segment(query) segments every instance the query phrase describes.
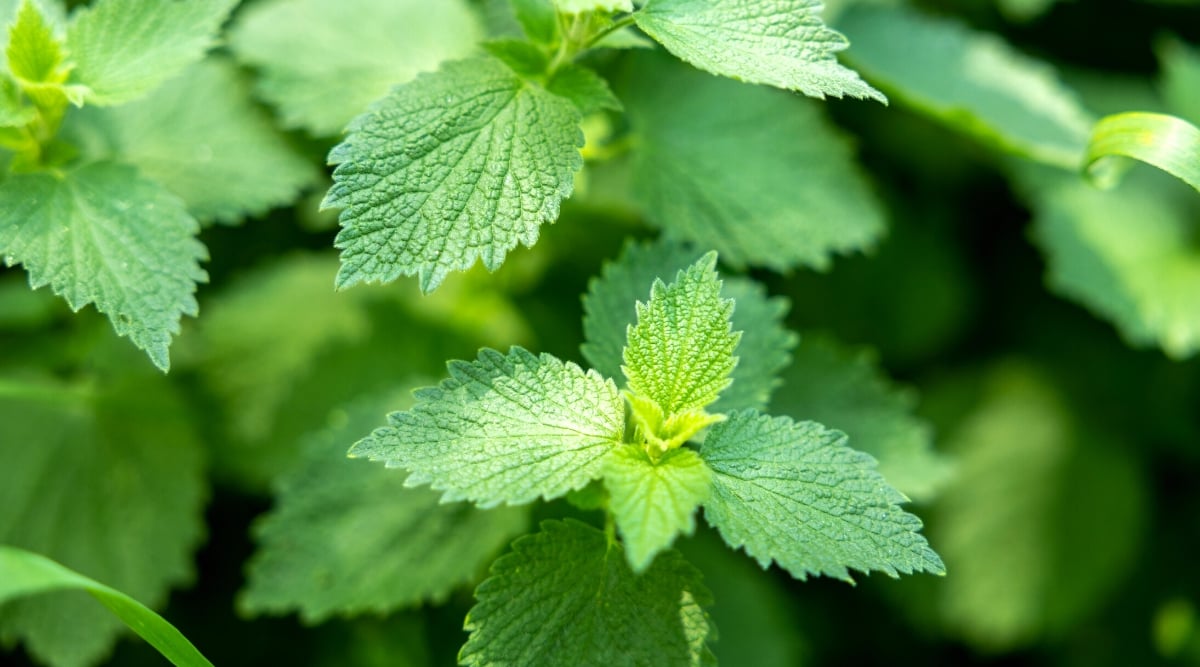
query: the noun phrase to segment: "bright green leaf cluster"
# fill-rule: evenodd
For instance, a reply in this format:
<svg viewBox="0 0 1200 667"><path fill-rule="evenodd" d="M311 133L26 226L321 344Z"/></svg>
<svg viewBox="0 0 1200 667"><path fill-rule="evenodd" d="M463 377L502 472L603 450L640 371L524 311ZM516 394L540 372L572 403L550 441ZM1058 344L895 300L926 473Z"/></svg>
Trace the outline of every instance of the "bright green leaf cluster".
<svg viewBox="0 0 1200 667"><path fill-rule="evenodd" d="M824 574L850 580L849 568L890 574L944 571L940 560L919 533L921 521L899 508L906 498L886 483L870 457L846 447L846 436L815 423L768 417L750 409L726 415L705 413L731 381L740 335L730 329L735 303L723 297L714 252L679 270L670 284L655 278L645 302L636 302L635 321L627 325L622 369L628 381L624 394L633 421L627 428L625 407L613 382L543 354L540 358L517 347L507 355L485 349L474 363L452 362L449 380L417 392L415 407L389 416L389 424L353 446L352 455L369 457L409 471L408 485L429 483L449 500L469 499L483 506L556 498L602 478L605 495L589 494L588 506L605 507L622 539L625 563L649 582L677 535L693 533L697 507L732 547L741 547L765 566L774 560L798 578ZM537 595L571 596L579 585L594 591L595 583L579 582L582 563L573 569L530 556L518 541L515 554L499 561L479 592L480 602L467 624L476 630L463 653L478 662L532 659L527 651L548 651L548 645L504 638L548 625L546 640L575 646L597 631L592 621L565 629L557 626L576 614L547 617L539 604L518 605L497 591L538 580ZM603 343L621 314L598 312L642 267L611 267L589 298L590 330L599 332ZM561 560L577 558L562 532L550 530L536 538L539 552L556 550ZM609 585L621 578L609 573L597 581Z"/></svg>

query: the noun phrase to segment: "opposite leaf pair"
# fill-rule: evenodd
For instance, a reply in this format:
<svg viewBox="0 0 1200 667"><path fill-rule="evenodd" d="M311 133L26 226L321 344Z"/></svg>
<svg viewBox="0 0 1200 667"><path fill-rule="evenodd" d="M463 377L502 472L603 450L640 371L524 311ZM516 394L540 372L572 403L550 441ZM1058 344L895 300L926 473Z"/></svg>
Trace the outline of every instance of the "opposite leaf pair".
<svg viewBox="0 0 1200 667"><path fill-rule="evenodd" d="M449 500L470 500L484 507L557 498L601 478L609 495L607 506L623 538L629 565L641 572L680 534L694 530L694 509L703 504L707 519L733 547L742 547L764 566L774 560L798 578L821 573L849 580L848 568L888 572L943 571L941 562L918 532L921 522L898 507L906 499L883 480L870 457L845 447L846 436L813 423L765 416L752 409L716 416L703 412L729 383L739 334L731 333L732 302L721 299L713 252L680 273L670 286L656 280L649 301L637 307L638 322L629 328L624 357L633 428L626 429L626 406L615 384L593 371L515 347L508 355L484 349L475 362L451 362L449 380L419 391L413 409L389 416L390 424L355 445L351 452L412 471L407 485L430 484ZM687 443L706 426L715 423L697 450Z"/></svg>

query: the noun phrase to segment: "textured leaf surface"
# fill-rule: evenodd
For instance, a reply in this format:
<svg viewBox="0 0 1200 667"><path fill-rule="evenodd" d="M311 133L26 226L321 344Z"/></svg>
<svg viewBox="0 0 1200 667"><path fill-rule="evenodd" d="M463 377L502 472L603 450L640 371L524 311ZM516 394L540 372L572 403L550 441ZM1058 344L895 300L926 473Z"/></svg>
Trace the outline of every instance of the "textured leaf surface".
<svg viewBox="0 0 1200 667"><path fill-rule="evenodd" d="M442 598L483 572L490 560L527 527L527 511L516 508L481 510L464 503L440 504L439 494L428 489L404 489L400 474L366 462L346 459L346 443L373 426L398 394L388 393L372 399L360 400L335 415L335 425L307 438L302 461L277 484L275 506L255 530L260 546L249 567L249 583L240 602L250 611L280 612L298 609L306 622L319 622L332 614L385 613L399 607Z"/></svg>
<svg viewBox="0 0 1200 667"><path fill-rule="evenodd" d="M65 385L47 380L0 379L0 508L0 542L44 555L88 577L99 580L154 608L163 606L169 588L191 578L191 553L203 537L202 507L205 496L202 449L181 403L163 378L152 376L144 378L115 378L102 385ZM0 610L0 644L20 640L36 659L62 667L92 665L107 653L124 625L81 592L58 592L6 603Z"/></svg>
<svg viewBox="0 0 1200 667"><path fill-rule="evenodd" d="M294 201L300 189L317 180L318 172L275 131L269 119L250 101L248 87L228 60L210 59L192 66L141 100L112 109L99 109L86 112L76 133L94 133L91 138L96 158L111 158L136 166L144 174L183 199L192 213L202 220L235 223L245 216L265 213L267 209Z"/></svg>
<svg viewBox="0 0 1200 667"><path fill-rule="evenodd" d="M194 297L196 283L207 279L198 262L206 257L206 250L193 236L199 228L178 199L154 183L139 176L133 168L109 163L95 163L61 174L17 174L0 183L0 250L7 265L23 264L28 271L32 288L48 285L77 311L90 303L110 318L118 335L127 336L162 370L169 368L168 346L183 314L196 315L198 307Z"/></svg>
<svg viewBox="0 0 1200 667"><path fill-rule="evenodd" d="M848 144L821 115L817 104L779 92L719 79L679 66L660 56L646 54L636 59L629 89L620 91L640 142L634 157L634 193L650 221L671 236L695 242L702 248L717 248L723 261L737 267L751 264L781 271L801 266L828 269L831 255L859 250L872 245L884 230L883 212L855 164Z"/></svg>
<svg viewBox="0 0 1200 667"><path fill-rule="evenodd" d="M149 642L166 658L179 667L211 667L211 663L201 655L183 635L160 616L131 597L72 571L42 556L21 549L0 545L0 604L15 598L62 590L82 590L89 593L133 630Z"/></svg>
<svg viewBox="0 0 1200 667"><path fill-rule="evenodd" d="M512 552L494 563L491 577L476 590L477 603L467 617L466 628L472 634L460 654L460 661L468 666L501 665L545 666L678 665L696 666L714 664L706 642L717 634L704 608L712 603L699 572L674 551L665 552L643 575L635 575L629 567L618 543L608 541L602 532L571 519L544 522L539 533L515 541Z"/></svg>
<svg viewBox="0 0 1200 667"><path fill-rule="evenodd" d="M343 209L336 246L343 251L338 285L344 288L360 282L389 282L403 275L418 274L423 291L435 289L450 271L468 269L478 260L493 271L519 242L531 247L542 223L556 220L560 201L572 192L574 172L581 167L579 113L572 102L525 81L499 61L489 57L450 63L395 90L352 123L346 140L331 151L330 162L337 165L333 185L323 205Z"/></svg>
<svg viewBox="0 0 1200 667"><path fill-rule="evenodd" d="M908 8L871 5L854 5L837 24L857 45L848 56L869 79L876 80L896 97L953 126L977 136L1005 150L1073 170L1080 166L1092 122L1071 91L1060 83L1049 66L1020 53L995 36L970 30L956 23L924 16Z"/></svg>
<svg viewBox="0 0 1200 667"><path fill-rule="evenodd" d="M694 450L686 448L671 449L656 463L651 462L642 447L629 445L615 449L606 459L603 471L604 483L610 494L609 506L624 542L627 559L634 572L643 573L658 553L670 547L678 534L691 535L695 526L694 514L699 505L708 497L711 484L711 472Z"/></svg>
<svg viewBox="0 0 1200 667"><path fill-rule="evenodd" d="M75 65L70 82L88 87L84 97L88 103L103 105L121 104L140 97L176 74L188 65L200 59L213 43L217 31L239 0L161 0L154 2L139 0L101 0L74 13L67 31L67 48Z"/></svg>
<svg viewBox="0 0 1200 667"><path fill-rule="evenodd" d="M431 484L435 490L445 490L444 500L471 500L483 506L526 503L539 498L552 499L583 486L599 475L603 457L620 442L624 431L624 403L614 384L595 373L545 355L538 357L518 347L506 355L485 348L474 362L450 362L450 379L417 393L417 404L409 411L389 414L389 423L355 445L351 453L412 471L406 485Z"/></svg>
<svg viewBox="0 0 1200 667"><path fill-rule="evenodd" d="M1056 390L1028 367L1008 365L992 373L982 400L947 440L959 463L959 474L938 500L930 530L952 574L940 585L942 615L947 626L979 647L994 651L1015 649L1070 628L1099 609L1127 571L1137 549L1146 508L1141 473L1129 454L1129 443L1110 444L1105 436L1081 430Z"/></svg>
<svg viewBox="0 0 1200 667"><path fill-rule="evenodd" d="M933 449L930 425L912 413L916 402L913 394L893 385L867 352L853 350L824 337L806 336L793 355L792 365L783 373L784 384L776 394L770 411L787 415L801 421L812 420L847 433L853 448L871 455L879 462L879 471L891 486L917 500L927 500L933 497L950 476L951 469L948 461Z"/></svg>
<svg viewBox="0 0 1200 667"><path fill-rule="evenodd" d="M1173 358L1191 357L1200 347L1200 251L1195 244L1196 194L1154 170L1141 170L1131 173L1118 188L1106 192L1069 177L1041 177L1033 195L1035 214L1034 239L1048 257L1048 284L1057 291L1076 300L1113 322L1129 342L1138 346L1157 345Z"/></svg>
<svg viewBox="0 0 1200 667"><path fill-rule="evenodd" d="M656 279L668 280L697 261L703 253L688 246L670 241L661 240L653 243L629 243L618 260L605 266L600 276L592 280L583 301L585 313L583 324L586 341L582 347L583 354L592 367L606 377L620 377L623 350L628 327L636 323L636 303L647 298L651 286ZM743 333L738 345L739 360L731 374L732 384L724 390L710 410L717 413L750 408L765 408L772 391L778 384L778 373L788 362L797 337L782 325L788 308L787 300L767 296L762 287L744 278L733 277L722 280L721 297L733 300L732 329Z"/></svg>
<svg viewBox="0 0 1200 667"><path fill-rule="evenodd" d="M892 577L919 571L944 574L942 562L919 533L921 521L898 506L906 499L886 483L870 457L847 447L845 435L812 422L797 423L785 417L773 418L746 410L711 428L700 454L713 471L713 492L704 504L705 516L731 546L742 549L766 568L773 560L797 578L804 579L811 575L828 575L852 582L848 569L883 571Z"/></svg>
<svg viewBox="0 0 1200 667"><path fill-rule="evenodd" d="M278 108L285 126L304 128L321 137L339 134L349 121L398 84L406 82L420 72L434 70L442 61L467 56L482 33L467 3L457 0L426 2L420 0L277 0L255 3L242 12L230 34L230 44L240 61L259 69L259 93Z"/></svg>
<svg viewBox="0 0 1200 667"><path fill-rule="evenodd" d="M731 381L729 377L738 361L733 354L741 335L731 331L730 320L734 305L732 301L721 298L721 282L715 270L717 255L710 252L686 269L678 272L671 285L657 279L651 287L649 301L636 303L637 323L628 329L628 341L623 354L623 369L631 392L656 402L667 416L704 408L715 401L720 393Z"/></svg>
<svg viewBox="0 0 1200 667"><path fill-rule="evenodd" d="M770 85L821 98L826 96L868 98L886 102L886 98L861 80L858 75L837 63L836 54L849 45L845 37L825 25L820 18L821 3L817 0L650 0L643 9L634 15L639 26L676 56L705 71L753 83Z"/></svg>

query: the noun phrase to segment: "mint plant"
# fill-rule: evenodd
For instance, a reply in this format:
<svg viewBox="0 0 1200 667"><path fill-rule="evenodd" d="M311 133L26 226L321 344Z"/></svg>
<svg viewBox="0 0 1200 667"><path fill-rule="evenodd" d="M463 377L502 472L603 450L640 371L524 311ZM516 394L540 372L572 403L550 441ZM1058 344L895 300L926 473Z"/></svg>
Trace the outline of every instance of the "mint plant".
<svg viewBox="0 0 1200 667"><path fill-rule="evenodd" d="M731 547L743 549L765 567L774 561L798 579L824 574L850 581L849 570L944 574L943 564L919 533L920 521L898 507L905 499L874 470L874 460L847 447L845 435L815 423L768 416L752 409L717 414L705 411L731 383L741 333L730 331L734 301L722 298L715 253L709 253L667 283L656 279L646 301L636 303L636 323L628 324L623 357L624 391L595 371L514 347L507 355L485 349L474 362L451 362L449 379L418 392L413 408L389 415L389 424L354 445L350 453L409 471L406 486L429 485L447 501L467 500L483 507L568 497L583 505L606 510L606 533L576 522L544 524L542 533L518 541L479 589L479 602L466 621L472 634L459 659L468 664L560 664L562 650L581 651L572 662L604 662L610 659L702 663L706 658L705 640L712 631L702 611L707 596L697 576L674 553L661 558L679 535L692 535L698 508ZM648 634L645 645L613 644L617 637ZM565 601L557 610L532 602L552 598ZM590 606L598 586L605 604ZM676 618L690 618L679 635ZM621 553L626 566L608 564Z"/></svg>

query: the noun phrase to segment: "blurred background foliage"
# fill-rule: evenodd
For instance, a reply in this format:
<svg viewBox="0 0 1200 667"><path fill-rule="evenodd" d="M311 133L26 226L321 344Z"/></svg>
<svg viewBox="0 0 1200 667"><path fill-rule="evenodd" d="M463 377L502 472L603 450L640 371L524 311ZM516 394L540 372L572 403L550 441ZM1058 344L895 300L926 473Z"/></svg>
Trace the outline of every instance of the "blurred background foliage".
<svg viewBox="0 0 1200 667"><path fill-rule="evenodd" d="M1063 167L1097 116L1127 110L1168 111L1200 125L1200 3L1187 0L929 0L911 4L836 0L824 15L853 41L843 60L892 97L890 106L748 90L744 105L793 106L796 118L837 128L837 140L788 172L768 171L749 152L778 139L767 135L740 145L737 103L724 110L730 135L680 111L740 88L642 53L604 52L592 60L628 102L634 141L678 142L682 150L726 150L772 186L754 204L763 215L793 204L785 187L812 172L853 184L836 192L838 211L862 224L828 245L845 256L796 259L821 270L748 271L791 306L787 324L801 336L772 410L844 429L910 497L949 576L798 582L775 569L763 571L704 530L679 545L715 592L719 658L727 665L1200 665L1200 658L1200 365L1200 195L1147 167L1136 167L1116 190L1099 191ZM349 563L378 558L382 572L345 586L404 588L393 557L420 569L445 562L367 539L383 524L403 533L410 514L452 510L394 505L384 470L361 470L337 454L403 404L406 390L442 375L445 360L472 358L479 347L521 345L582 363L581 294L630 237L652 238L676 210L635 193L662 175L652 152L638 162L620 154L627 120L612 115L590 119L592 162L579 177L577 191L532 249L517 249L494 275L475 269L423 297L413 281L333 292L335 219L316 210L327 183L317 176L303 197L238 225L210 225L200 236L210 251L199 319L185 321L171 374L164 377L90 309L74 315L46 290L30 292L20 269L0 269L0 540L38 550L159 608L218 665L440 665L453 663L472 589L488 562L461 564L454 590L401 592L347 614L315 598L299 617L277 600L288 581L247 581L277 550L321 548L286 542L277 527L289 513L319 530L331 512L358 516ZM289 145L317 169L345 123L393 84L469 50L478 36L516 30L504 0L406 2L263 0L242 6L213 62L237 60L249 103L274 116ZM67 593L0 607L4 664L160 664L150 648L129 639L92 603ZM496 553L534 521L578 511L557 503L488 516L489 550ZM818 157L824 150L854 153L858 167L843 175ZM659 86L683 86L696 97L653 99ZM293 70L271 66L278 48L294 53ZM70 608L71 623L52 620Z"/></svg>

